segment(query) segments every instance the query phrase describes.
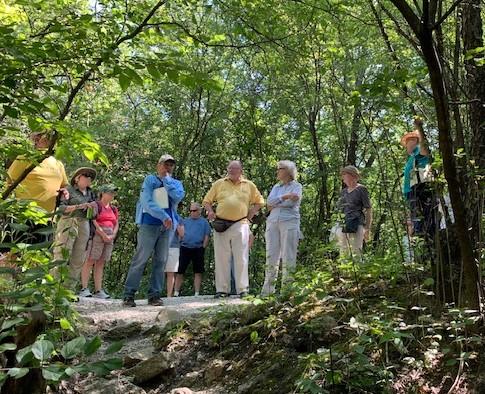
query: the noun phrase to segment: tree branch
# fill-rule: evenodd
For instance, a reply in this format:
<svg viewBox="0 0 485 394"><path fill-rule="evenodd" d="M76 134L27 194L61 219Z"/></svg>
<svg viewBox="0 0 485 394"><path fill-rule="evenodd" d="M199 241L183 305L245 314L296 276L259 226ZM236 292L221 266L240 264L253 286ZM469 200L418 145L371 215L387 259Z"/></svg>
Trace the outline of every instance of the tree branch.
<svg viewBox="0 0 485 394"><path fill-rule="evenodd" d="M413 11L412 9L406 1L407 0L391 0L391 2L401 13L408 23L411 28L418 38L420 34L420 21L417 15Z"/></svg>
<svg viewBox="0 0 485 394"><path fill-rule="evenodd" d="M438 21L433 25L432 30L434 30L438 28L450 15L463 0L456 0L452 5Z"/></svg>
<svg viewBox="0 0 485 394"><path fill-rule="evenodd" d="M64 120L70 112L73 101L86 82L106 59L106 56L98 59L92 67L84 73L82 77L71 91L63 108L59 115L59 120ZM158 10L161 7L165 4L167 0L161 0L156 3L141 23L130 33L120 38L107 48L110 55L123 43L134 38L146 27L149 21ZM32 164L24 170L22 174L8 186L2 194L2 200L5 200L36 166L36 164ZM40 162L55 153L55 148L54 148L59 136L55 129L48 148L38 161Z"/></svg>

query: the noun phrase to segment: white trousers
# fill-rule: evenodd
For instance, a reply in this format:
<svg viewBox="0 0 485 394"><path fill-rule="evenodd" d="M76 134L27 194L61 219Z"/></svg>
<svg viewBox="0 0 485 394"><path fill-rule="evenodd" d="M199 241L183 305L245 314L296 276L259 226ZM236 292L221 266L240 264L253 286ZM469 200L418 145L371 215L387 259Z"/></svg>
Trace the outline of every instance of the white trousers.
<svg viewBox="0 0 485 394"><path fill-rule="evenodd" d="M237 222L224 232L220 233L214 232L215 271L216 292L229 294L231 287L231 258L234 257L234 274L236 290L237 293L247 292L249 288L248 266L249 256L249 227L248 223Z"/></svg>
<svg viewBox="0 0 485 394"><path fill-rule="evenodd" d="M261 294L265 296L275 292L276 283L278 275L280 259L282 263L282 283L287 282L290 276L295 269L298 244L299 240L299 220L286 220L288 221L267 222L265 235L266 241L266 266L265 279Z"/></svg>
<svg viewBox="0 0 485 394"><path fill-rule="evenodd" d="M362 252L364 236L364 225L359 225L356 233L343 233L341 227L337 228L336 234L337 242L341 253L351 256L361 256Z"/></svg>

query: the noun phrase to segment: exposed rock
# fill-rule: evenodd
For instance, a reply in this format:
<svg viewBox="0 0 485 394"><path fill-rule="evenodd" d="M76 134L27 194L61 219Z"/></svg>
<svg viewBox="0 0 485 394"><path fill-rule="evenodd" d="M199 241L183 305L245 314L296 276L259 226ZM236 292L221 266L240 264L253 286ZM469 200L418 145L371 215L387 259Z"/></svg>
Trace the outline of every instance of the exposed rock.
<svg viewBox="0 0 485 394"><path fill-rule="evenodd" d="M155 320L159 322L168 323L166 322L176 323L182 320L183 320L183 315L178 311L174 309L163 308L158 314Z"/></svg>
<svg viewBox="0 0 485 394"><path fill-rule="evenodd" d="M77 388L77 392L85 394L146 394L146 391L130 382L124 377L121 376L110 380L101 378L91 377L80 382Z"/></svg>
<svg viewBox="0 0 485 394"><path fill-rule="evenodd" d="M123 359L123 367L126 368L130 368L143 361L147 360L152 357L154 352L154 349L151 345L150 347L140 348L141 349L132 350L129 354L124 356Z"/></svg>
<svg viewBox="0 0 485 394"><path fill-rule="evenodd" d="M170 394L194 394L194 392L190 389L186 387L182 387L180 388L176 388L171 391Z"/></svg>
<svg viewBox="0 0 485 394"><path fill-rule="evenodd" d="M223 375L226 368L229 364L229 361L225 360L217 360L217 359L212 361L208 367L205 372L205 379L207 383L215 382L216 381L220 380Z"/></svg>
<svg viewBox="0 0 485 394"><path fill-rule="evenodd" d="M142 323L134 321L130 323L117 325L109 330L103 337L110 340L119 340L131 337L139 334L142 330Z"/></svg>
<svg viewBox="0 0 485 394"><path fill-rule="evenodd" d="M172 353L162 352L150 358L139 363L133 367L123 372L125 375L132 376L135 384L139 384L150 380L155 377L164 373L173 368L173 363L175 355Z"/></svg>

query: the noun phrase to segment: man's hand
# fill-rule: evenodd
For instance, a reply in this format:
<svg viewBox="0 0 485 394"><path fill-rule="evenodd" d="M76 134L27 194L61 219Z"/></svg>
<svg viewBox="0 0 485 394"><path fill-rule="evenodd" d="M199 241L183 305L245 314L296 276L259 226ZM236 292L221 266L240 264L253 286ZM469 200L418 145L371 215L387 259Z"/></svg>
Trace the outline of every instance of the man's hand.
<svg viewBox="0 0 485 394"><path fill-rule="evenodd" d="M281 196L282 201L283 200L285 200L289 199L293 201L298 201L299 197L298 194L294 193L288 193Z"/></svg>
<svg viewBox="0 0 485 394"><path fill-rule="evenodd" d="M60 188L59 191L60 192L62 193L64 199L67 200L69 199L70 195L68 190L66 189L68 188Z"/></svg>
<svg viewBox="0 0 485 394"><path fill-rule="evenodd" d="M211 210L207 212L207 217L209 221L213 221L216 217L215 212L212 210Z"/></svg>
<svg viewBox="0 0 485 394"><path fill-rule="evenodd" d="M165 227L167 229L171 229L172 227L172 220L169 218L168 218L163 221L164 228Z"/></svg>
<svg viewBox="0 0 485 394"><path fill-rule="evenodd" d="M180 238L182 239L184 237L185 231L185 227L182 225L178 225L177 228L177 232Z"/></svg>

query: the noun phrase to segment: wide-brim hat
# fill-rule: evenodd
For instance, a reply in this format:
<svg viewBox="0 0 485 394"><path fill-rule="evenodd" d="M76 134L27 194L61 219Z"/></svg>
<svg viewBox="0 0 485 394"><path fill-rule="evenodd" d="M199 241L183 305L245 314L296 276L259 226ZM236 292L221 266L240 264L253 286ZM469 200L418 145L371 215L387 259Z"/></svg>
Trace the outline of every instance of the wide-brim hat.
<svg viewBox="0 0 485 394"><path fill-rule="evenodd" d="M73 174L71 178L71 185L74 186L75 184L75 179L80 175L86 175L90 177L93 181L95 179L97 174L96 170L90 167L79 167Z"/></svg>
<svg viewBox="0 0 485 394"><path fill-rule="evenodd" d="M99 193L106 193L113 194L117 192L118 191L118 187L117 187L113 184L105 184L101 186L98 188Z"/></svg>
<svg viewBox="0 0 485 394"><path fill-rule="evenodd" d="M340 174L346 173L351 175L357 178L360 178L360 172L355 166L349 165L344 167L340 170Z"/></svg>
<svg viewBox="0 0 485 394"><path fill-rule="evenodd" d="M404 147L406 147L408 140L413 138L418 140L419 143L421 139L421 136L419 132L417 131L412 131L403 135L400 141L401 145Z"/></svg>

